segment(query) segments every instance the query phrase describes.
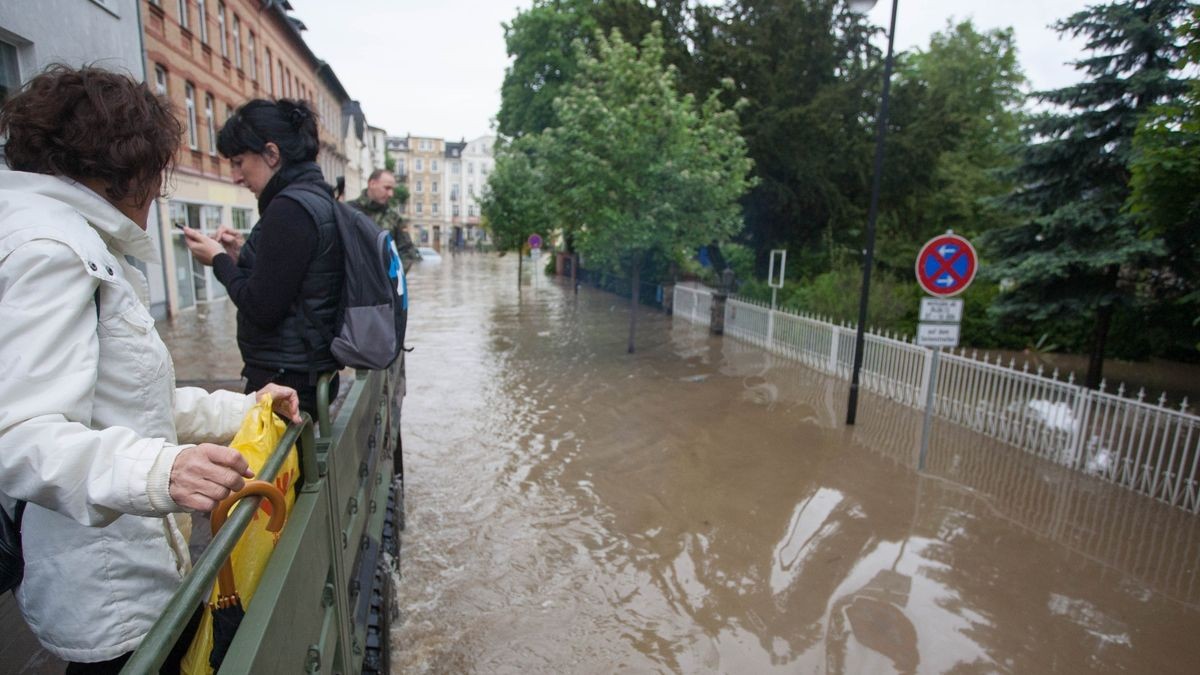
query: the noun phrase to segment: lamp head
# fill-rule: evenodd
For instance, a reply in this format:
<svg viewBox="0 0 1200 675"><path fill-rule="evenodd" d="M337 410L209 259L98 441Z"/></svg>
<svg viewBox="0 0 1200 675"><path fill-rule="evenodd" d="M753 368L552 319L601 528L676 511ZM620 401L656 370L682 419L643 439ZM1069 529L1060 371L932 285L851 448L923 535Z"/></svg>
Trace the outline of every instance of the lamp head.
<svg viewBox="0 0 1200 675"><path fill-rule="evenodd" d="M855 13L864 14L868 12L877 4L877 0L846 0L850 10Z"/></svg>

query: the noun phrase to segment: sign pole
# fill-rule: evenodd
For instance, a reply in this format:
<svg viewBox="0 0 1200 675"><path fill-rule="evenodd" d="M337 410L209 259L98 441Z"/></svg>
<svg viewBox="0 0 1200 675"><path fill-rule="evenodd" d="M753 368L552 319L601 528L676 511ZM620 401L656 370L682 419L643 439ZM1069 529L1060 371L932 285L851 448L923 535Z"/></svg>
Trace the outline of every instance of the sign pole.
<svg viewBox="0 0 1200 675"><path fill-rule="evenodd" d="M924 471L928 452L932 420L932 414L937 387L937 379L941 348L932 349L929 385L927 389L920 450L918 461L918 471Z"/></svg>

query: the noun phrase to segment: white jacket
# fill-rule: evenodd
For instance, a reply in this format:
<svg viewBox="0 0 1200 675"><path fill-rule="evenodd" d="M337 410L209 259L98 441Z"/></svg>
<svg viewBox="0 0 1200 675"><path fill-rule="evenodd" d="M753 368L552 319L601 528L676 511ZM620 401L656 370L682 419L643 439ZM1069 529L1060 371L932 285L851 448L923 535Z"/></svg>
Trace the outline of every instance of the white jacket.
<svg viewBox="0 0 1200 675"><path fill-rule="evenodd" d="M145 277L125 256L158 262L150 236L96 193L67 179L0 169L0 490L7 508L15 498L29 501L22 522L25 576L15 596L27 622L46 649L69 661L107 661L137 647L190 567L187 548L176 513L184 510L169 497L169 472L175 458L188 442L228 442L252 404L254 396L174 387L174 366L147 310L148 288ZM93 297L99 287L99 323Z"/></svg>

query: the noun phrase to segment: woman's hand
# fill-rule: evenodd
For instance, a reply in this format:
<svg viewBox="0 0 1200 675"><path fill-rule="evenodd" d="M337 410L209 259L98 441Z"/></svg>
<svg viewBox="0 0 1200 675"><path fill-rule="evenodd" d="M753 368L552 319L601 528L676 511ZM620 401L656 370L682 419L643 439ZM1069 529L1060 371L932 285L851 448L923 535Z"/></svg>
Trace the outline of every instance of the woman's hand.
<svg viewBox="0 0 1200 675"><path fill-rule="evenodd" d="M256 401L260 401L264 395L268 394L272 395L272 410L295 423L300 423L302 419L299 413L299 402L297 392L291 388L275 384L268 384L256 392Z"/></svg>
<svg viewBox="0 0 1200 675"><path fill-rule="evenodd" d="M246 479L254 476L245 459L239 452L231 448L212 444L202 444L185 449L178 454L171 468L168 493L177 504L189 510L204 512L211 512L220 501L244 487Z"/></svg>
<svg viewBox="0 0 1200 675"><path fill-rule="evenodd" d="M218 228L215 239L222 245L224 252L228 255L236 262L239 256L241 247L244 243L244 238L242 234L236 230L227 226L223 225Z"/></svg>
<svg viewBox="0 0 1200 675"><path fill-rule="evenodd" d="M195 259L205 266L211 266L213 260L218 254L226 252L222 244L215 239L207 236L189 226L182 229L184 236L184 242L191 252Z"/></svg>

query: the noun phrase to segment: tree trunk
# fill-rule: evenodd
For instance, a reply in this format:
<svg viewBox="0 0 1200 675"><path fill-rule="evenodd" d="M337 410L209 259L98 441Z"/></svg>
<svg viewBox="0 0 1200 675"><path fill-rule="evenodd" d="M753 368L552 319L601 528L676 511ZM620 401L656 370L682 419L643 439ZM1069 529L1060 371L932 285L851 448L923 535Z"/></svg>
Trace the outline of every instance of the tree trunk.
<svg viewBox="0 0 1200 675"><path fill-rule="evenodd" d="M635 352L635 337L640 291L639 275L640 269L640 260L635 258L632 268L632 286L630 312L630 323L627 353L631 354Z"/></svg>
<svg viewBox="0 0 1200 675"><path fill-rule="evenodd" d="M1103 377L1103 369L1107 338L1110 328L1114 309L1113 305L1104 305L1098 308L1094 325L1086 381L1086 386L1091 389L1097 389Z"/></svg>

